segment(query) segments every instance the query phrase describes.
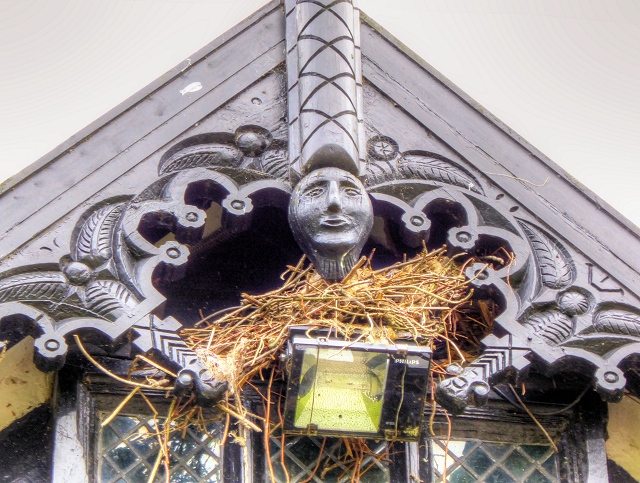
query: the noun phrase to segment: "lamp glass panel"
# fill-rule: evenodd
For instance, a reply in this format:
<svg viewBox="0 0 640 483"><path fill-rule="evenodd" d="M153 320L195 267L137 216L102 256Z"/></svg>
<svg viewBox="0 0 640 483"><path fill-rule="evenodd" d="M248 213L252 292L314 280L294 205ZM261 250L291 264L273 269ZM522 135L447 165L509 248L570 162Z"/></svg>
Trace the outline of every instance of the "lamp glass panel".
<svg viewBox="0 0 640 483"><path fill-rule="evenodd" d="M294 427L306 428L313 424L320 430L348 431L372 433L379 431L389 359L387 354L346 349L312 347L304 349L301 375L294 420Z"/></svg>

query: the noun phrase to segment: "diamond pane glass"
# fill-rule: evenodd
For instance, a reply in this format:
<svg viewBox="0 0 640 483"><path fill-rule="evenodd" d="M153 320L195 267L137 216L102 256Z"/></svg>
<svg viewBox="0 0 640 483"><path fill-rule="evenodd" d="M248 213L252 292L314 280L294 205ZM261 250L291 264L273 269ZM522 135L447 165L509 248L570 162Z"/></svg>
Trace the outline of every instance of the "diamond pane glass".
<svg viewBox="0 0 640 483"><path fill-rule="evenodd" d="M559 483L557 468L557 456L549 445L523 445L485 442L478 440L454 440L446 441L432 438L430 447L432 483Z"/></svg>
<svg viewBox="0 0 640 483"><path fill-rule="evenodd" d="M162 422L157 422L151 417L119 415L103 428L98 436L98 466L97 473L99 483L147 483L160 453L160 445L157 435L164 429ZM218 441L214 435L220 434L221 426L217 424L207 426L207 432L202 432L191 426L185 432L183 439L181 432L175 432L168 442L170 468L170 483L216 483L221 481L221 448ZM164 464L160 464L153 483L164 483L166 480Z"/></svg>
<svg viewBox="0 0 640 483"><path fill-rule="evenodd" d="M364 456L357 468L352 456L348 455L343 439L315 437L299 436L301 437L287 437L284 441L284 451L287 476L281 463L283 450L281 438L272 438L270 448L271 465L276 483L282 482L299 483L307 481L311 483L338 483L349 482L354 475L354 470L359 476L358 481L362 483L390 483L390 478L388 464L390 456L386 455L388 447L386 442L367 441L370 456ZM271 470L266 467L264 481L271 482Z"/></svg>
<svg viewBox="0 0 640 483"><path fill-rule="evenodd" d="M514 483L517 481L512 478L502 469L498 468L487 477L486 483Z"/></svg>
<svg viewBox="0 0 640 483"><path fill-rule="evenodd" d="M551 480L547 478L538 471L535 471L526 481L526 483L550 483L554 480Z"/></svg>
<svg viewBox="0 0 640 483"><path fill-rule="evenodd" d="M118 472L107 462L103 462L100 475L100 482L105 483L113 481L116 476L118 476Z"/></svg>
<svg viewBox="0 0 640 483"><path fill-rule="evenodd" d="M530 461L526 458L518 451L513 451L509 456L504 463L504 466L509 470L511 474L520 477L525 474L528 470L530 466Z"/></svg>

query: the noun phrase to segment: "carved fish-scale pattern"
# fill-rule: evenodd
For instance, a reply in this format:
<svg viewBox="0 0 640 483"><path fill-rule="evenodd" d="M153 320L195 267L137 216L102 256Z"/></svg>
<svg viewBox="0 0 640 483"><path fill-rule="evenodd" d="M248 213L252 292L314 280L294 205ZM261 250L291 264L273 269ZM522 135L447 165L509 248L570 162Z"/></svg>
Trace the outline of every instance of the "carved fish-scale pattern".
<svg viewBox="0 0 640 483"><path fill-rule="evenodd" d="M236 147L222 144L202 144L183 149L167 159L161 162L158 168L160 175L171 173L191 168L202 167L212 168L217 167L238 167L241 163L243 155Z"/></svg>
<svg viewBox="0 0 640 483"><path fill-rule="evenodd" d="M477 193L481 194L483 193L477 180L470 174L452 162L441 157L432 155L416 154L405 153L398 162L396 177L404 179L418 179L431 180L462 187Z"/></svg>
<svg viewBox="0 0 640 483"><path fill-rule="evenodd" d="M558 345L570 338L572 333L573 326L571 318L559 312L553 311L547 311L530 316L523 325L530 328L534 333L542 338L550 345Z"/></svg>
<svg viewBox="0 0 640 483"><path fill-rule="evenodd" d="M63 300L67 293L68 289L68 282L62 273L58 272L37 272L11 276L0 281L0 303L15 301L44 301L59 302Z"/></svg>
<svg viewBox="0 0 640 483"><path fill-rule="evenodd" d="M125 286L119 282L108 280L101 280L90 283L86 289L86 308L100 315L108 318L114 320L123 315L128 308L132 308L137 304L137 300Z"/></svg>
<svg viewBox="0 0 640 483"><path fill-rule="evenodd" d="M638 337L640 337L640 315L628 311L617 309L599 311L594 317L593 327L596 332L601 332Z"/></svg>
<svg viewBox="0 0 640 483"><path fill-rule="evenodd" d="M96 211L82 224L74 244L72 258L77 261L88 261L96 263L101 263L110 259L113 255L114 234L126 204L125 202L112 205L110 205Z"/></svg>
<svg viewBox="0 0 640 483"><path fill-rule="evenodd" d="M558 290L565 288L572 284L575 279L576 270L573 261L565 248L540 229L528 223L520 222L519 223L529 240L534 252L541 276L542 284L547 287Z"/></svg>

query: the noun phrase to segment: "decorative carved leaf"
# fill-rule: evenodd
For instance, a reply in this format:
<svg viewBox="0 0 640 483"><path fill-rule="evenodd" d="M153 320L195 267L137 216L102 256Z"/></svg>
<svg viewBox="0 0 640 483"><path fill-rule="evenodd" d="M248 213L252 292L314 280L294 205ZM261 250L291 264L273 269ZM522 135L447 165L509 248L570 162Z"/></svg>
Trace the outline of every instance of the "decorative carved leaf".
<svg viewBox="0 0 640 483"><path fill-rule="evenodd" d="M11 276L0 281L0 303L16 301L24 302L43 301L59 302L63 300L68 290L68 283L62 273L58 272L35 272Z"/></svg>
<svg viewBox="0 0 640 483"><path fill-rule="evenodd" d="M289 166L288 151L284 149L278 149L276 150L268 150L262 155L261 162L263 172L276 178L287 180L289 177Z"/></svg>
<svg viewBox="0 0 640 483"><path fill-rule="evenodd" d="M126 313L127 309L135 307L138 302L130 291L124 285L119 282L110 280L99 280L89 284L86 289L86 308L104 317L114 320Z"/></svg>
<svg viewBox="0 0 640 483"><path fill-rule="evenodd" d="M388 161L380 160L382 161L371 162L367 163L366 174L366 179L365 183L367 186L371 186L393 180L397 179L397 172L395 166L395 161Z"/></svg>
<svg viewBox="0 0 640 483"><path fill-rule="evenodd" d="M570 338L572 331L572 322L571 318L559 312L553 311L548 311L532 315L524 323L525 326L530 328L537 335L542 338L550 345L558 345Z"/></svg>
<svg viewBox="0 0 640 483"><path fill-rule="evenodd" d="M593 326L595 331L608 333L640 337L640 315L623 310L615 309L599 311L594 317L594 322Z"/></svg>
<svg viewBox="0 0 640 483"><path fill-rule="evenodd" d="M433 155L428 155L413 153L404 153L398 161L397 168L397 177L404 179L410 178L419 179L432 180L465 188L477 193L483 194L479 184L472 175L461 168L449 160Z"/></svg>
<svg viewBox="0 0 640 483"><path fill-rule="evenodd" d="M540 272L543 285L552 289L559 290L565 288L571 284L575 278L576 270L572 260L565 248L537 227L520 221L520 225L527 236L533 249Z"/></svg>
<svg viewBox="0 0 640 483"><path fill-rule="evenodd" d="M106 317L89 310L79 305L76 305L64 302L60 303L48 302L28 302L29 305L45 313L57 321L59 321L70 318L82 317L85 318L96 318L109 321Z"/></svg>
<svg viewBox="0 0 640 483"><path fill-rule="evenodd" d="M136 262L124 239L124 237L121 233L117 235L116 240L114 254L115 266L119 280L123 283L138 296L142 298L142 293L138 283L135 267Z"/></svg>
<svg viewBox="0 0 640 483"><path fill-rule="evenodd" d="M89 216L80 227L74 243L72 256L74 260L99 264L109 260L113 255L114 233L127 203L123 202L104 207L96 211Z"/></svg>
<svg viewBox="0 0 640 483"><path fill-rule="evenodd" d="M159 169L159 174L161 175L198 167L205 167L209 168L218 167L238 167L242 161L243 155L237 148L229 145L214 143L209 144L201 144L182 149L167 159L161 162Z"/></svg>

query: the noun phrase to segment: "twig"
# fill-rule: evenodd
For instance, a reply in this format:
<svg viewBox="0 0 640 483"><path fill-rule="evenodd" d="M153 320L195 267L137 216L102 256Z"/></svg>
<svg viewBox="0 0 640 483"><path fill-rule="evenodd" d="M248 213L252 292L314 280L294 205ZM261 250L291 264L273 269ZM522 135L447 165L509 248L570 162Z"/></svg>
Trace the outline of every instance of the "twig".
<svg viewBox="0 0 640 483"><path fill-rule="evenodd" d="M559 452L557 446L549 434L546 430L541 424L535 416L524 403L520 397L517 393L514 387L510 384L508 384L512 392L518 401L520 405L524 408L527 413L541 430L549 441L554 449L555 452Z"/></svg>
<svg viewBox="0 0 640 483"><path fill-rule="evenodd" d="M93 363L100 371L122 383L140 388L153 389L157 389L156 387L149 385L139 383L122 378L114 374L109 371L94 359L88 352L83 345L80 339L77 334L74 334L74 338L77 344L81 351L89 361Z"/></svg>
<svg viewBox="0 0 640 483"><path fill-rule="evenodd" d="M219 404L217 407L226 413L236 418L240 424L247 426L253 430L257 432L262 432L261 428L254 423L248 420L248 419L227 407L223 404Z"/></svg>
<svg viewBox="0 0 640 483"><path fill-rule="evenodd" d="M132 399L134 395L140 391L140 387L135 387L127 396L115 409L108 418L106 418L101 424L102 429L113 421L128 402Z"/></svg>
<svg viewBox="0 0 640 483"><path fill-rule="evenodd" d="M150 359L140 354L136 356L136 357L154 367L160 371L165 373L170 376L175 378L179 377L174 373L168 369L167 369L156 363Z"/></svg>
<svg viewBox="0 0 640 483"><path fill-rule="evenodd" d="M270 377L269 384L267 388L267 399L265 413L265 420L264 443L268 466L272 482L276 482L275 474L272 463L271 459L270 448L270 438L271 432L269 429L270 421L271 399L271 393L273 380L275 371L272 371ZM280 450L284 451L284 447Z"/></svg>

